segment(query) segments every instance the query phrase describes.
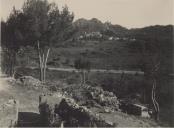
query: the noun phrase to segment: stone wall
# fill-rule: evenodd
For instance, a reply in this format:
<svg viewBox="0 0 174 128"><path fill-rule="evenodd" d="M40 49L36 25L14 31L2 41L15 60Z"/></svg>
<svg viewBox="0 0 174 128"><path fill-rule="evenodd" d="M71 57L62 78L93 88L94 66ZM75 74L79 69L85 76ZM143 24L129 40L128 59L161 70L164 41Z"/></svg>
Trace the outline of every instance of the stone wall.
<svg viewBox="0 0 174 128"><path fill-rule="evenodd" d="M56 96L54 93L53 95L49 94L50 95L44 95L40 96L39 101L40 101L39 108L41 117L44 124L44 126L61 126L61 124L64 124L65 127L78 127L76 126L85 127L95 127L93 126L100 127L110 127L115 125L111 122L107 122L109 121L102 119L99 114L93 112L84 106L81 106L76 103L73 99L66 97L60 94L56 97Z"/></svg>

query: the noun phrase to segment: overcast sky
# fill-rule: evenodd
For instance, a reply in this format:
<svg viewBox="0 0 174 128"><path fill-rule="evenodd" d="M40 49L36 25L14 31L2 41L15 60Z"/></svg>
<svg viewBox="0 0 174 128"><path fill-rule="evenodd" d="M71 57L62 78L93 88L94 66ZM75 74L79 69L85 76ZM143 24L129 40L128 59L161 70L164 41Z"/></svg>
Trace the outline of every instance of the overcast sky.
<svg viewBox="0 0 174 128"><path fill-rule="evenodd" d="M173 0L48 0L49 2L53 1L57 3L60 8L64 5L66 4L69 8L70 10L74 12L75 16L75 19L82 18L90 19L95 17L102 21L102 22L109 21L114 24L118 24L129 28L141 27L158 24L161 25L173 24L174 18L173 14L174 12L173 8L174 4ZM1 18L5 20L8 16L14 5L18 10L22 7L23 3L26 0L0 0L1 7L0 14Z"/></svg>

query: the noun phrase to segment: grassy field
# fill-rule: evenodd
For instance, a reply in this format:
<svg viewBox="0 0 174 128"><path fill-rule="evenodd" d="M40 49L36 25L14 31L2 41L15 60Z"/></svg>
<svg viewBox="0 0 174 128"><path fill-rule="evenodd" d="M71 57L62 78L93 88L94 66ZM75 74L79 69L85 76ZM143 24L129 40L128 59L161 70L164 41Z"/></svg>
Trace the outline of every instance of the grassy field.
<svg viewBox="0 0 174 128"><path fill-rule="evenodd" d="M91 66L92 68L103 69L124 69L135 70L139 69L137 65L139 61L140 57L140 55L131 51L129 51L127 44L129 42L111 41L104 41L95 43L91 41L86 41L85 44L81 45L74 46L68 45L66 47L62 47L52 48L49 59L48 60L48 65L54 67L73 67L74 63L74 60L82 56L88 58L91 62ZM34 49L30 48L26 54L25 52L25 55L18 57L18 64L21 65L32 65L37 65L38 61L37 57L37 53Z"/></svg>
<svg viewBox="0 0 174 128"><path fill-rule="evenodd" d="M50 52L50 54L48 60L48 67L56 67L69 68L73 68L74 66L74 60L78 59L80 57L86 58L90 60L91 64L91 68L96 69L104 69L125 70L137 70L135 71L142 70L141 66L145 58L143 57L141 52L135 48L133 46L133 42L127 41L83 41L79 42L76 42L79 44L73 45L72 46L73 42L66 42L66 44L59 46L53 47ZM20 66L38 66L38 57L36 49L29 47L22 49L22 53L18 55L17 60L17 65ZM163 72L167 73L171 73L173 72L172 67L172 55L171 50L165 50L165 53L160 56L161 62L160 68Z"/></svg>

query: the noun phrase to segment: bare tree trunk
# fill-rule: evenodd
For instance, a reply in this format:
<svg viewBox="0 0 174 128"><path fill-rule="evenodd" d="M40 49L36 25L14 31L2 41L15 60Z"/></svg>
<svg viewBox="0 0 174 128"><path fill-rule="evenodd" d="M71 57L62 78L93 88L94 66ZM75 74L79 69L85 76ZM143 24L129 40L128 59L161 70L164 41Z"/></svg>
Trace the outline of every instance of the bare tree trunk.
<svg viewBox="0 0 174 128"><path fill-rule="evenodd" d="M44 52L43 50L42 57L42 82L45 82L44 77L44 69L45 57Z"/></svg>
<svg viewBox="0 0 174 128"><path fill-rule="evenodd" d="M146 103L146 90L144 88L143 93L143 103Z"/></svg>
<svg viewBox="0 0 174 128"><path fill-rule="evenodd" d="M82 87L85 83L86 81L85 75L85 71L84 70L80 70L82 71L78 71L80 72L81 81L81 85Z"/></svg>
<svg viewBox="0 0 174 128"><path fill-rule="evenodd" d="M86 76L86 81L89 82L89 75L90 71L85 72L87 73Z"/></svg>
<svg viewBox="0 0 174 128"><path fill-rule="evenodd" d="M10 56L10 75L9 73L10 77L11 77L13 73L12 74L13 66L13 58L11 54Z"/></svg>
<svg viewBox="0 0 174 128"><path fill-rule="evenodd" d="M80 71L81 82L81 86L83 86L83 77L84 79L83 75L83 71Z"/></svg>
<svg viewBox="0 0 174 128"><path fill-rule="evenodd" d="M87 84L86 83L86 81L85 70L83 72L83 85Z"/></svg>
<svg viewBox="0 0 174 128"><path fill-rule="evenodd" d="M16 62L16 55L15 51L12 50L10 54L10 74L9 74L12 78L14 74L15 60Z"/></svg>
<svg viewBox="0 0 174 128"><path fill-rule="evenodd" d="M154 100L157 107L157 111L156 120L159 120L159 105L156 99L156 91L155 92L154 95ZM156 83L155 81L155 91L156 90Z"/></svg>
<svg viewBox="0 0 174 128"><path fill-rule="evenodd" d="M125 74L124 71L121 75L121 77L119 83L120 88L121 87L123 83Z"/></svg>
<svg viewBox="0 0 174 128"><path fill-rule="evenodd" d="M155 112L157 110L156 105L154 99L154 81L153 81L152 94L152 101L154 106Z"/></svg>
<svg viewBox="0 0 174 128"><path fill-rule="evenodd" d="M39 59L40 73L40 80L43 82L45 82L46 76L46 74L47 62L50 50L50 48L48 48L46 55L46 57L44 51L42 52L42 56L41 54L41 50L39 44L39 40L38 42L38 51Z"/></svg>
<svg viewBox="0 0 174 128"><path fill-rule="evenodd" d="M13 55L12 51L9 51L9 66L7 67L8 71L8 75L11 77L13 73L12 74L13 64L13 60L12 53ZM9 69L8 70L8 68L9 68Z"/></svg>
<svg viewBox="0 0 174 128"><path fill-rule="evenodd" d="M47 51L46 57L44 61L44 66L43 79L45 83L46 78L46 74L47 62L50 50L50 47Z"/></svg>
<svg viewBox="0 0 174 128"><path fill-rule="evenodd" d="M156 100L156 90L155 92L156 88L156 81L154 78L153 82L152 93L152 99L155 110L154 117L155 115L155 120L157 120L158 122L159 118L159 105L157 101Z"/></svg>
<svg viewBox="0 0 174 128"><path fill-rule="evenodd" d="M40 81L43 81L43 63L42 60L43 62L41 55L40 47L39 44L39 40L38 43L38 53L39 59L40 73Z"/></svg>

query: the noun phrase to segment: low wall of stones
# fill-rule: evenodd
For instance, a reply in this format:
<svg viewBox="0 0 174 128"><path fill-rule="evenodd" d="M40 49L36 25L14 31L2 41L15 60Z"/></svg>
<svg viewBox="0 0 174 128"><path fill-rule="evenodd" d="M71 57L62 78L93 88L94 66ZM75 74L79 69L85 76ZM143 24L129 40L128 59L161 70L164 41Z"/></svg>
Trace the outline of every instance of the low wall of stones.
<svg viewBox="0 0 174 128"><path fill-rule="evenodd" d="M48 94L50 95L43 95L39 97L40 105L39 103L39 108L40 114L42 119L41 119L45 126L59 126L63 125L66 127L111 127L115 126L112 122L108 122L107 120L102 119L102 117L98 114L93 112L84 106L81 106L76 103L73 99L66 97L61 94L57 94L57 96L53 94L54 95Z"/></svg>

